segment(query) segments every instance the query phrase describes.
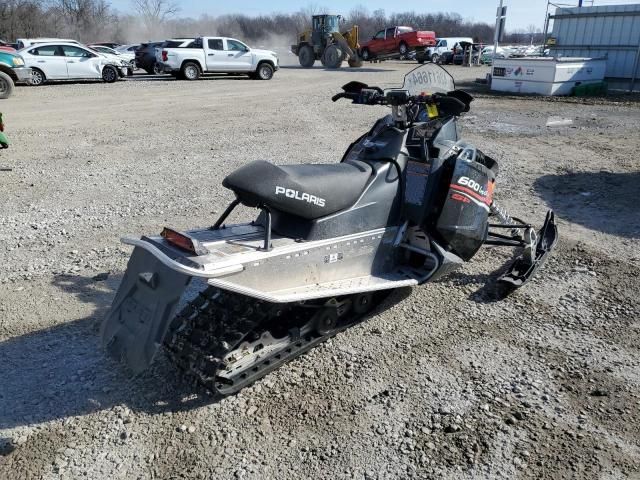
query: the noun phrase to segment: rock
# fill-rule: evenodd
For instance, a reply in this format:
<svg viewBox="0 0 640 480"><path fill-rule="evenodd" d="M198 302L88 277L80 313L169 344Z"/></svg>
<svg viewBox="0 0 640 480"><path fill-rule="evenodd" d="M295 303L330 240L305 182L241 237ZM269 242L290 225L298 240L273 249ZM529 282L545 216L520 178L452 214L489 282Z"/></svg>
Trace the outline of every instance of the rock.
<svg viewBox="0 0 640 480"><path fill-rule="evenodd" d="M105 272L106 273L101 273L96 275L92 277L92 280L97 281L104 281L108 279L109 275L109 273Z"/></svg>
<svg viewBox="0 0 640 480"><path fill-rule="evenodd" d="M186 432L187 430L187 426L183 424L181 426L180 424L179 431L183 432Z"/></svg>
<svg viewBox="0 0 640 480"><path fill-rule="evenodd" d="M609 392L606 390L598 388L596 388L590 392L590 395L596 397L604 397L609 396Z"/></svg>
<svg viewBox="0 0 640 480"><path fill-rule="evenodd" d="M190 434L194 433L196 430L195 426L189 426L187 430Z"/></svg>
<svg viewBox="0 0 640 480"><path fill-rule="evenodd" d="M507 425L515 425L517 422L516 418L513 416L509 416L504 419L504 420Z"/></svg>
<svg viewBox="0 0 640 480"><path fill-rule="evenodd" d="M449 424L444 428L444 432L447 433L455 433L461 430L461 426L456 424Z"/></svg>

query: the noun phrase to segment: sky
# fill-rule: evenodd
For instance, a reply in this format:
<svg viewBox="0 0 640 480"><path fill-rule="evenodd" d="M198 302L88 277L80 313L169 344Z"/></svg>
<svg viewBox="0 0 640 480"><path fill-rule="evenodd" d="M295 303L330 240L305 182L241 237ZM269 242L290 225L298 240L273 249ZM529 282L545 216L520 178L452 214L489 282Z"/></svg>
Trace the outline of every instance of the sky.
<svg viewBox="0 0 640 480"><path fill-rule="evenodd" d="M387 14L396 11L412 11L429 13L442 12L456 12L466 19L494 24L496 11L499 0L482 1L476 0L459 0L455 1L447 0L406 0L396 3L397 7L389 7L395 3L387 0L348 1L324 0L315 0L311 2L304 2L288 0L243 0L237 3L233 2L216 0L175 0L181 9L179 16L190 17L197 17L204 13L214 16L230 13L243 13L249 15L267 14L274 12L289 13L297 11L311 3L319 6L326 7L333 13L348 15L349 10L357 5L366 5L370 12L377 9L384 9ZM543 28L546 5L546 0L503 0L508 7L507 30L522 29L534 23L538 28ZM112 6L122 12L131 12L131 0L111 0ZM571 0L562 0L567 3Z"/></svg>
<svg viewBox="0 0 640 480"><path fill-rule="evenodd" d="M179 16L188 17L197 17L203 14L215 16L231 13L243 13L249 15L267 14L272 12L289 13L297 11L310 4L325 7L333 13L346 15L355 5L366 5L370 12L377 9L384 9L386 13L412 11L429 13L444 12L453 12L458 13L467 20L480 21L493 25L499 0L404 0L400 2L389 2L389 0L346 1L328 0L314 0L310 2L286 0L242 0L238 3L218 0L174 0L181 8ZM526 29L530 24L542 29L544 24L547 0L504 0L504 5L508 6L506 28L509 32L518 29ZM112 6L124 13L131 11L131 0L111 0ZM639 0L595 0L595 5L635 3ZM554 3L577 6L579 0L554 0ZM585 0L585 5L589 5L592 0ZM390 7L390 3L398 6Z"/></svg>

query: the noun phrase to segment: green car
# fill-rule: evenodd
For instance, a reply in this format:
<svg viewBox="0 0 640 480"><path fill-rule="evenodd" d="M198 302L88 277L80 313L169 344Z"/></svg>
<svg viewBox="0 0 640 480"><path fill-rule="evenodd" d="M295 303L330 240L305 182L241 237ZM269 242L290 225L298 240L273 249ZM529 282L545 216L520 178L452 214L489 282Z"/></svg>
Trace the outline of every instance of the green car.
<svg viewBox="0 0 640 480"><path fill-rule="evenodd" d="M18 54L0 50L0 99L8 98L13 93L14 87L16 82L28 82L31 78L31 68L25 67L25 63L22 57Z"/></svg>

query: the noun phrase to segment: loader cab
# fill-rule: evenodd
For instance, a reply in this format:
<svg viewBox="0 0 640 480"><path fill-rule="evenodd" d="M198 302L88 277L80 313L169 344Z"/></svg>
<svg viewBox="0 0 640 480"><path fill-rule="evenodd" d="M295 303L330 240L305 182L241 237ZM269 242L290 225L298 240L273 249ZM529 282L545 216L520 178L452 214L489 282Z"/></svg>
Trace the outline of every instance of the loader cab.
<svg viewBox="0 0 640 480"><path fill-rule="evenodd" d="M337 15L332 15L325 14L321 15L314 15L312 18L312 36L313 44L318 45L325 45L327 39L333 33L339 32L340 21L343 16Z"/></svg>

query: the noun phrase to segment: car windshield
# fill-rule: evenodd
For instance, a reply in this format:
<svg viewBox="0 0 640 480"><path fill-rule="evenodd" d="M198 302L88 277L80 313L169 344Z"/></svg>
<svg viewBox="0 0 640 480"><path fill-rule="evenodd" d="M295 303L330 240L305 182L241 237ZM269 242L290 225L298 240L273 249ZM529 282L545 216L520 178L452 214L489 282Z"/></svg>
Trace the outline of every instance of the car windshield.
<svg viewBox="0 0 640 480"><path fill-rule="evenodd" d="M440 93L446 93L455 90L455 83L453 78L446 69L440 66L432 63L427 63L407 73L404 78L404 83L402 89L408 91L410 95L419 95L423 93L429 94Z"/></svg>

